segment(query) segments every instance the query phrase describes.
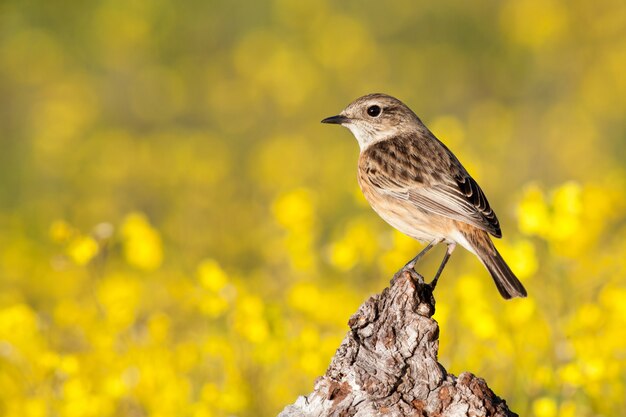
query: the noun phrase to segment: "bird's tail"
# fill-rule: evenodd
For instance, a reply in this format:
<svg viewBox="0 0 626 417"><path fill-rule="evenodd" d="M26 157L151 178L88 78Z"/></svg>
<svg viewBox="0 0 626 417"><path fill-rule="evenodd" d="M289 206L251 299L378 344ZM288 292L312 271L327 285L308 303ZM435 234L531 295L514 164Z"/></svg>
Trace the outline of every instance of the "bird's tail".
<svg viewBox="0 0 626 417"><path fill-rule="evenodd" d="M508 299L515 297L527 297L527 292L523 285L508 266L495 247L487 233L481 230L475 229L468 233L464 233L466 238L483 264L490 273L499 291L503 298Z"/></svg>

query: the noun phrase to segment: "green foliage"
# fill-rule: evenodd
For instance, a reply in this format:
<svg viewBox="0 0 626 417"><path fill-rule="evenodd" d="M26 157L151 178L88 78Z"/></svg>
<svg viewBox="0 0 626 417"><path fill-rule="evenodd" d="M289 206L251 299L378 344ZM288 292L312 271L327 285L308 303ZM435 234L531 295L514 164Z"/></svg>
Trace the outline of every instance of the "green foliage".
<svg viewBox="0 0 626 417"><path fill-rule="evenodd" d="M311 388L315 377L323 372L347 329L346 320L369 295L377 291L421 246L384 225L365 203L355 182L357 144L348 132L318 124L358 96L380 90L405 100L457 155L483 187L504 226L500 250L530 291L527 300L502 301L482 266L470 254L455 253L438 286L436 317L441 326L441 361L453 373L469 370L483 377L520 414L540 417L617 415L626 408L626 219L625 171L626 45L624 1L508 0L504 2L316 1L148 1L42 2L7 0L0 2L0 414L7 416L270 416ZM433 253L419 267L427 277L434 272L440 253Z"/></svg>

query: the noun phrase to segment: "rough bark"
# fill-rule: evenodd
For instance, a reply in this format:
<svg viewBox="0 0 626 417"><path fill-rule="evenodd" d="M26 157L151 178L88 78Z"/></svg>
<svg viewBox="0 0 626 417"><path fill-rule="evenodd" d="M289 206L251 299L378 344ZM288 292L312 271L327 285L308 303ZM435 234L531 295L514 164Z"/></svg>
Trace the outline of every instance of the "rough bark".
<svg viewBox="0 0 626 417"><path fill-rule="evenodd" d="M294 404L287 406L278 417L360 416L518 416L509 410L505 402L491 391L484 380L466 372L457 377L447 373L443 366L437 362L439 327L433 318L435 303L430 286L424 283L422 276L404 271L394 276L390 286L364 303L349 321L350 330L339 347L325 375L317 379L312 393L298 398Z"/></svg>

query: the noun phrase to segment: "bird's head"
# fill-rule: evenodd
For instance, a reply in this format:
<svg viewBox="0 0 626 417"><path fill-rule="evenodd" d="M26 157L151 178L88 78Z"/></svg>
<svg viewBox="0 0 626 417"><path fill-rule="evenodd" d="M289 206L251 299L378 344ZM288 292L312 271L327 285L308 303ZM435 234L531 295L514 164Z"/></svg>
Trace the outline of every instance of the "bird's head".
<svg viewBox="0 0 626 417"><path fill-rule="evenodd" d="M356 138L362 151L372 144L399 134L423 129L423 125L420 120L406 105L396 98L383 94L370 94L357 99L350 104L338 115L323 119L321 123L339 124L349 129Z"/></svg>

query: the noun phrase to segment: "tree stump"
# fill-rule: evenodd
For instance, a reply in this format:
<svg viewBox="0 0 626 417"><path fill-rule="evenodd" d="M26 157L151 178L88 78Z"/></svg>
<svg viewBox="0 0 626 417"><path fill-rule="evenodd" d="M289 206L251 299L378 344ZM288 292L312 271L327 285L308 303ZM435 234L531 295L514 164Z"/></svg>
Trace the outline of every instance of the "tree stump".
<svg viewBox="0 0 626 417"><path fill-rule="evenodd" d="M392 280L388 288L367 300L349 320L350 330L339 347L325 375L316 380L314 390L311 394L299 397L294 404L287 406L278 417L373 416L518 416L509 410L505 402L493 393L484 380L466 372L457 377L449 373L437 362L439 327L433 318L435 302L431 288L419 274L401 270Z"/></svg>

